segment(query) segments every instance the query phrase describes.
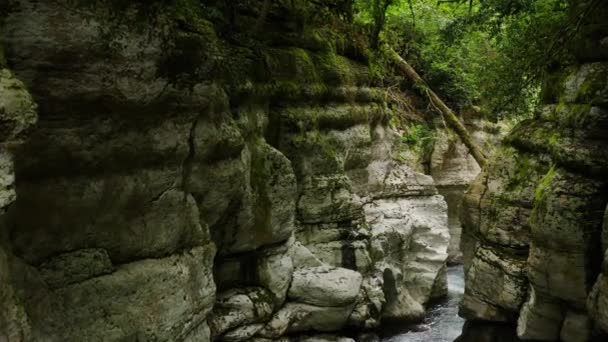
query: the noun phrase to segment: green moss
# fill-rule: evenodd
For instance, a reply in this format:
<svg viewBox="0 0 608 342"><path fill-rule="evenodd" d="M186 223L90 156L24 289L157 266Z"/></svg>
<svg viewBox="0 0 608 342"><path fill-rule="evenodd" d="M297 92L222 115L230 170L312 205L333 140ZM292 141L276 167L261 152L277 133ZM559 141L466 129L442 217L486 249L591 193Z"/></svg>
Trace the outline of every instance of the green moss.
<svg viewBox="0 0 608 342"><path fill-rule="evenodd" d="M531 176L536 173L530 157L528 154L522 154L517 155L517 158L513 158L516 164L514 166L514 171L511 177L509 177L507 185L507 189L511 191L515 190L522 187L522 185L527 184Z"/></svg>
<svg viewBox="0 0 608 342"><path fill-rule="evenodd" d="M577 90L576 98L578 103L588 103L594 105L605 104L608 100L607 88L606 81L606 74L608 71L608 65L599 64L593 66L590 72L586 77L583 82Z"/></svg>
<svg viewBox="0 0 608 342"><path fill-rule="evenodd" d="M350 61L346 58L338 55L332 52L326 52L322 53L318 53L314 54L314 63L319 69L324 82L331 85L335 85L354 84L355 77L354 73L351 69Z"/></svg>
<svg viewBox="0 0 608 342"><path fill-rule="evenodd" d="M381 105L372 103L365 105L352 105L300 107L287 109L281 112L280 116L285 129L295 132L313 130L343 130L361 124L369 124L378 120L382 120L387 114L387 110Z"/></svg>
<svg viewBox="0 0 608 342"><path fill-rule="evenodd" d="M266 68L266 73L264 81L287 81L301 83L315 83L319 81L317 70L308 50L294 47L285 49L265 49L263 52L264 63Z"/></svg>
<svg viewBox="0 0 608 342"><path fill-rule="evenodd" d="M170 8L173 12L174 17L179 19L183 19L189 21L194 21L195 23L202 19L204 15L203 8L201 2L197 0L172 0L171 3Z"/></svg>
<svg viewBox="0 0 608 342"><path fill-rule="evenodd" d="M252 81L252 79L260 58L252 48L232 45L226 45L221 54L222 61L217 64L217 68L218 78L215 80L220 80L232 87L237 87Z"/></svg>
<svg viewBox="0 0 608 342"><path fill-rule="evenodd" d="M203 10L203 6L199 0L176 0L168 1L162 0L140 1L108 0L70 0L66 3L72 7L83 9L93 12L98 15L115 17L120 16L132 16L142 22L147 22L151 19L160 14L169 15L175 18L182 18L188 20L203 18L209 11L208 7Z"/></svg>
<svg viewBox="0 0 608 342"><path fill-rule="evenodd" d="M572 66L546 76L543 84L543 88L540 95L541 103L559 103L564 101L564 95L569 94L568 102L572 102L580 104L588 103L593 105L606 103L607 99L606 88L605 75L608 70L608 65L599 63L585 66L587 70L581 68L581 66ZM576 87L573 89L568 87ZM584 76L584 79L579 79Z"/></svg>
<svg viewBox="0 0 608 342"><path fill-rule="evenodd" d="M554 179L556 175L556 165L554 164L543 177L542 177L535 190L533 206L531 214L531 223L537 223L542 217L546 211L546 200L548 191L553 183Z"/></svg>
<svg viewBox="0 0 608 342"><path fill-rule="evenodd" d="M315 174L323 174L334 173L343 169L344 167L338 147L333 143L328 135L316 130L311 130L309 131L303 132L292 139L292 143L294 148L294 152L301 155L315 156L311 159L317 160L313 164Z"/></svg>
<svg viewBox="0 0 608 342"><path fill-rule="evenodd" d="M288 80L279 81L256 83L251 83L245 82L235 89L234 98L245 99L256 99L259 101L271 101L277 103L308 103L312 102L318 105L338 102L339 103L359 103L364 104L368 103L385 104L385 99L383 91L379 89L372 88L350 87L351 86L342 87L328 86L327 84L320 82L304 84Z"/></svg>
<svg viewBox="0 0 608 342"><path fill-rule="evenodd" d="M570 104L566 123L570 126L576 128L581 128L588 124L589 115L591 114L592 104Z"/></svg>
<svg viewBox="0 0 608 342"><path fill-rule="evenodd" d="M553 147L557 145L558 141L558 135L557 133L553 133L550 137L547 142L550 147Z"/></svg>
<svg viewBox="0 0 608 342"><path fill-rule="evenodd" d="M294 42L299 45L313 51L322 51L335 52L335 43L334 41L336 37L335 33L325 28L314 28L307 27L303 33L300 42Z"/></svg>
<svg viewBox="0 0 608 342"><path fill-rule="evenodd" d="M373 104L365 106L349 106L341 108L338 110L332 110L322 111L317 118L317 128L322 130L327 129L345 129L360 124L367 124L381 118L385 112L382 106Z"/></svg>
<svg viewBox="0 0 608 342"><path fill-rule="evenodd" d="M540 159L538 155L527 153L509 146L501 146L494 154L492 168L498 168L498 170L492 170L489 172L497 172L504 175L505 179L505 191L497 195L507 203L511 203L516 198L522 201L521 195L528 192L532 188L536 186L536 182L542 175L546 173L548 168L545 163ZM508 174L504 174L504 170L509 170Z"/></svg>
<svg viewBox="0 0 608 342"><path fill-rule="evenodd" d="M543 83L542 89L539 95L540 103L548 104L551 103L558 103L564 89L563 88L564 83L568 76L572 72L573 68L568 68L549 74L544 78Z"/></svg>
<svg viewBox="0 0 608 342"><path fill-rule="evenodd" d="M425 169L420 172L430 172L430 162L434 148L435 142L437 138L435 129L431 124L425 123L410 123L409 126L403 126L403 124L396 115L388 116L394 126L404 131L401 137L396 138L392 158L401 163L406 163L412 165L420 165Z"/></svg>
<svg viewBox="0 0 608 342"><path fill-rule="evenodd" d="M370 72L370 82L373 84L382 84L384 80L388 77L392 68L392 62L387 59L386 54L380 52L376 52L371 56L369 58L369 62L368 64Z"/></svg>
<svg viewBox="0 0 608 342"><path fill-rule="evenodd" d="M433 130L426 124L419 124L415 123L407 127L405 132L401 138L401 142L410 146L415 146L422 143L426 140L431 139L433 134Z"/></svg>

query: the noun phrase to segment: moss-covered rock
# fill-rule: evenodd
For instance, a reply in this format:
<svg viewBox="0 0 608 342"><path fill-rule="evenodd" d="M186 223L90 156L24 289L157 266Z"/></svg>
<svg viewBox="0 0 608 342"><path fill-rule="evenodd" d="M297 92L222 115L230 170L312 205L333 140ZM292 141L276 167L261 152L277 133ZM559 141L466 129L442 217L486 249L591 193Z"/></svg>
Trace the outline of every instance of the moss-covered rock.
<svg viewBox="0 0 608 342"><path fill-rule="evenodd" d="M444 290L445 230L442 217L430 223L423 218L430 204L439 216L445 213L445 202L437 195L431 179L391 160L394 132L387 126L391 115L384 91L374 86L362 43L329 7L305 0L255 1L163 1L74 0L44 1L24 0L12 8L2 27L6 58L24 84L0 72L0 116L5 115L0 131L16 140L33 121L34 99L39 106L40 124L16 151L17 200L10 209L0 235L0 290L2 313L10 311L17 331L28 340L146 340L207 341L211 338L251 338L254 334L275 338L294 332L343 329L348 323L367 328L378 325L385 298L376 266L385 256L370 257L370 234L361 197L412 204L400 222L416 218L414 226L403 229L395 254L412 240L416 246L441 241L430 256L424 249L404 268L394 259L390 268L410 274L398 289L411 297L417 318L423 311L423 304ZM301 288L290 296L301 303L286 303L294 269L325 264L344 267L352 282L335 285L337 293L307 299ZM2 155L0 202L2 207L15 200L11 156ZM20 324L30 319L33 338ZM392 298L392 309L404 302L404 297ZM423 267L426 271L419 280L414 273ZM216 280L222 294L216 301ZM323 299L338 306L324 307ZM15 271L5 272L10 262Z"/></svg>
<svg viewBox="0 0 608 342"><path fill-rule="evenodd" d="M461 311L468 319L513 322L521 339L546 340L593 339L592 323L606 330L605 297L605 279L600 267L605 250L602 246L602 224L608 199L606 174L606 136L607 120L605 112L608 71L604 57L594 59L589 56L602 56L602 52L575 51L581 58L577 64L564 67L547 77L542 96L543 104L535 118L519 123L505 139L506 144L488 164L483 173L465 199L464 206L473 212L463 214L466 247L475 249L475 254L465 254L465 267L468 271L466 289ZM594 13L588 16L592 23L582 29L604 33L579 37L585 46L596 46L608 32L603 19ZM605 14L606 6L600 5L597 12Z"/></svg>
<svg viewBox="0 0 608 342"><path fill-rule="evenodd" d="M37 106L34 100L24 84L20 80L16 79L8 69L0 69L0 136L3 142L12 142L24 136L27 132L37 121Z"/></svg>

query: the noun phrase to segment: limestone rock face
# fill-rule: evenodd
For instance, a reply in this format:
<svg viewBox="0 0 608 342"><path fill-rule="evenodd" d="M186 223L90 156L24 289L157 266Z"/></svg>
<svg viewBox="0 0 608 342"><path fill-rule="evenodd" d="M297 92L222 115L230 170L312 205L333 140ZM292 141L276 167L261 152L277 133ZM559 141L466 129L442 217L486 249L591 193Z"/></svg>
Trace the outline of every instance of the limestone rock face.
<svg viewBox="0 0 608 342"><path fill-rule="evenodd" d="M249 324L262 322L268 319L273 311L273 307L272 298L266 289L262 288L244 288L240 289L233 289L219 295L213 315L209 321L212 336L217 337L232 329Z"/></svg>
<svg viewBox="0 0 608 342"><path fill-rule="evenodd" d="M419 318L424 312L423 305L433 298L432 290L436 282L440 282L441 270L445 265L449 235L447 228L447 207L441 196L430 196L426 198L379 199L366 206L366 213L372 229L372 257L376 262L373 266L383 275L384 281L383 286L387 302L384 315L393 319Z"/></svg>
<svg viewBox="0 0 608 342"><path fill-rule="evenodd" d="M25 137L30 129L37 121L37 105L23 83L18 79L7 69L0 65L0 120L2 123L0 127L0 131L3 143L14 143Z"/></svg>
<svg viewBox="0 0 608 342"><path fill-rule="evenodd" d="M442 130L436 130L433 147L433 151L430 157L430 173L434 180L439 193L443 196L448 204L448 223L450 231L450 243L448 249L448 263L462 263L462 253L460 249L462 226L460 219L461 202L467 189L481 171L477 163L459 137L448 131ZM486 155L491 156L495 151L496 147L508 129L503 124L494 124L473 116L463 118L467 128L478 145L482 147Z"/></svg>
<svg viewBox="0 0 608 342"><path fill-rule="evenodd" d="M332 306L317 306L306 304L293 302L289 302L278 311L267 324L258 334L263 337L271 338L275 338L287 333L294 333L306 331L316 331L327 332L338 331L345 327L354 306L352 305L331 307Z"/></svg>
<svg viewBox="0 0 608 342"><path fill-rule="evenodd" d="M374 328L379 326L382 318L381 314L383 308L386 303L386 299L383 287L384 280L381 274L375 273L364 279L363 283L355 304L355 307L349 318L349 325L352 326L368 329Z"/></svg>
<svg viewBox="0 0 608 342"><path fill-rule="evenodd" d="M8 13L1 13L0 108L0 340L20 341L352 341L333 334L346 329L373 329L384 319L412 319L422 316L428 301L445 293L445 267L448 243L447 208L431 178L390 157L396 137L389 124L391 112L381 91L375 88L365 57L347 39L318 37L317 3L274 1L261 24L266 35L251 35L260 7L215 1L217 13L234 13L230 31L224 21L206 17L207 4L197 1L164 2L153 5L138 2L9 0ZM572 327L581 321L573 315Z"/></svg>
<svg viewBox="0 0 608 342"><path fill-rule="evenodd" d="M608 253L607 246L604 241L602 249L605 252L601 272L597 279L589 296L587 302L587 308L589 311L591 317L604 331L608 331L608 279L606 275L608 275ZM608 232L608 205L604 216L603 227L603 231L604 237Z"/></svg>
<svg viewBox="0 0 608 342"><path fill-rule="evenodd" d="M72 283L77 283L100 275L112 273L114 269L106 249L84 249L69 253L65 253L49 259L39 266L41 276L47 285L53 288L62 287Z"/></svg>
<svg viewBox="0 0 608 342"><path fill-rule="evenodd" d="M286 252L281 248L274 248L258 256L257 272L257 276L260 284L272 292L272 293L275 298L275 304L279 305L284 302L291 284L293 283L294 271L294 262L288 251Z"/></svg>
<svg viewBox="0 0 608 342"><path fill-rule="evenodd" d="M210 272L211 267L203 262L211 262L214 250L199 246L181 255L176 255L158 260L149 259L127 264L117 268L114 273L52 290L47 295L50 303L30 303L30 320L44 324L39 337L49 336L56 333L60 335L62 340L77 340L81 338L88 340L117 340L136 336L145 340L169 340L176 337L184 339L205 317L215 300L215 289ZM62 311L62 315L47 315L45 304ZM151 320L157 322L156 330L151 332L148 325ZM110 313L103 320L99 319L98 312L105 311ZM68 319L73 325L65 326L63 319ZM96 298L96 301L87 301L82 298Z"/></svg>
<svg viewBox="0 0 608 342"><path fill-rule="evenodd" d="M517 335L524 340L558 341L588 341L607 332L603 304L604 275L600 267L606 246L602 246L602 228L608 195L606 191L608 171L606 141L608 134L608 102L605 95L608 72L605 61L589 60L581 56L577 62L549 77L542 96L545 102L535 118L521 122L507 137L504 144L470 188L463 202L462 220L464 229L461 247L465 250L466 288L460 314L469 319L511 323L517 326ZM592 23L603 21L608 9L604 4L586 20L590 31L606 29ZM602 33L596 32L579 39L593 41Z"/></svg>
<svg viewBox="0 0 608 342"><path fill-rule="evenodd" d="M419 319L424 313L424 305L433 298L433 288L440 284L436 295L441 296L447 289L444 276L441 271L445 266L449 239L449 232L447 226L447 206L442 197L438 196L431 177L419 174L404 166L397 165L389 162L371 164L370 183L373 198L365 207L366 218L371 230L371 256L374 263L374 270L384 278L382 286L386 302L381 315L388 319L400 320ZM398 192L397 187L408 187L407 192Z"/></svg>
<svg viewBox="0 0 608 342"><path fill-rule="evenodd" d="M352 304L355 300L360 290L362 282L362 277L360 273L346 269L322 266L318 267L297 269L293 274L293 278L289 289L288 296L290 300L302 302L308 304L322 306L342 306Z"/></svg>
<svg viewBox="0 0 608 342"><path fill-rule="evenodd" d="M7 149L7 145L16 145L26 138L28 132L37 121L37 106L24 84L14 77L12 73L6 68L0 55L0 121L2 122L0 132L0 218L1 222L0 227L0 340L16 341L32 339L31 327L22 301L18 293L19 287L14 284L13 277L19 276L21 270L14 268L15 259L11 252L7 230L4 226L5 214L8 208L16 200L14 164L13 154Z"/></svg>

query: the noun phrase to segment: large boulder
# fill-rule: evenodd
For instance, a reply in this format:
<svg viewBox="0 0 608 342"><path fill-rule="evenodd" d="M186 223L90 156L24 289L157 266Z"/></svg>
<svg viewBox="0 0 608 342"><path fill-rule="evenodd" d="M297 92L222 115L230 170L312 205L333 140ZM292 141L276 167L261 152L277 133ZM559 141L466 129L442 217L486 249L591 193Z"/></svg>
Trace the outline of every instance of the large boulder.
<svg viewBox="0 0 608 342"><path fill-rule="evenodd" d="M306 268L296 270L293 274L293 278L289 289L288 296L290 300L318 306L342 306L354 303L361 288L362 282L362 275L354 271L342 268L337 268L325 266Z"/></svg>
<svg viewBox="0 0 608 342"><path fill-rule="evenodd" d="M196 328L203 324L215 301L215 290L211 270L215 251L212 245L192 249L180 254L160 259L148 259L117 266L115 271L109 274L98 275L90 279L68 284L48 291L40 291L26 303L30 319L35 325L36 337L32 340L53 338L66 341L87 340L115 340L137 338L148 340L165 340L185 338ZM73 325L65 325L63 319L68 319ZM104 319L99 319L99 312L105 312ZM54 315L49 315L49 308L53 308Z"/></svg>
<svg viewBox="0 0 608 342"><path fill-rule="evenodd" d="M420 318L424 312L423 306L446 291L445 273L443 273L447 257L447 249L449 242L449 233L447 223L447 205L441 196L427 196L425 197L414 197L378 199L365 206L367 218L371 226L371 253L375 269L383 275L386 300L383 316L393 319L407 319ZM443 283L442 287L434 293L435 283Z"/></svg>
<svg viewBox="0 0 608 342"><path fill-rule="evenodd" d="M342 329L346 326L349 317L354 308L354 304L345 306L337 306L333 307L327 306L323 307L300 303L289 302L275 314L263 329L258 332L259 336L273 339L281 336L287 333L292 333L308 331L314 331L327 332L338 331Z"/></svg>

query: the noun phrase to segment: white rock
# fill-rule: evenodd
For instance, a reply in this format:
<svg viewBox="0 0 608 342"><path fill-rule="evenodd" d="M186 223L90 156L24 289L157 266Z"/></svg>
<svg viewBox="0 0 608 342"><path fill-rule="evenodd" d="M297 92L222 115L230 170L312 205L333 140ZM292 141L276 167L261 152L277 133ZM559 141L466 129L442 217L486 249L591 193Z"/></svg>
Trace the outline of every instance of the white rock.
<svg viewBox="0 0 608 342"><path fill-rule="evenodd" d="M296 268L311 267L320 266L324 264L308 249L304 246L297 240L293 245L291 250L293 263Z"/></svg>
<svg viewBox="0 0 608 342"><path fill-rule="evenodd" d="M342 268L337 268L326 266L299 269L294 272L291 286L288 293L288 297L292 300L313 305L322 306L342 306L354 303L361 288L362 280L362 275L354 271Z"/></svg>
<svg viewBox="0 0 608 342"><path fill-rule="evenodd" d="M289 251L282 248L280 248L277 253L272 250L266 251L259 257L257 267L257 275L259 280L259 284L271 291L274 296L274 301L277 306L284 302L287 294L288 289L292 280L292 275L294 267Z"/></svg>
<svg viewBox="0 0 608 342"><path fill-rule="evenodd" d="M276 313L264 328L257 335L266 338L276 338L288 333L307 331L317 331L326 332L337 331L343 328L347 324L348 318L353 310L354 305L331 307L321 307L300 303L288 302L283 308Z"/></svg>
<svg viewBox="0 0 608 342"><path fill-rule="evenodd" d="M377 327L380 325L381 315L382 309L386 301L382 286L383 286L382 274L379 274L374 276L366 277L363 282L361 290L359 294L355 308L349 318L349 325L362 328L369 329Z"/></svg>
<svg viewBox="0 0 608 342"><path fill-rule="evenodd" d="M449 233L447 221L447 205L441 196L414 197L377 199L365 206L366 217L371 229L371 256L377 272L383 274L386 300L386 305L382 316L393 319L408 319L419 318L424 312L424 305L430 301L435 293L443 293L446 285L442 285L440 276L445 266L449 241Z"/></svg>
<svg viewBox="0 0 608 342"><path fill-rule="evenodd" d="M265 288L246 288L244 289L233 289L225 292L219 295L216 302L213 313L209 316L209 324L212 336L215 338L230 330L243 325L260 322L269 319L273 311L272 295Z"/></svg>

